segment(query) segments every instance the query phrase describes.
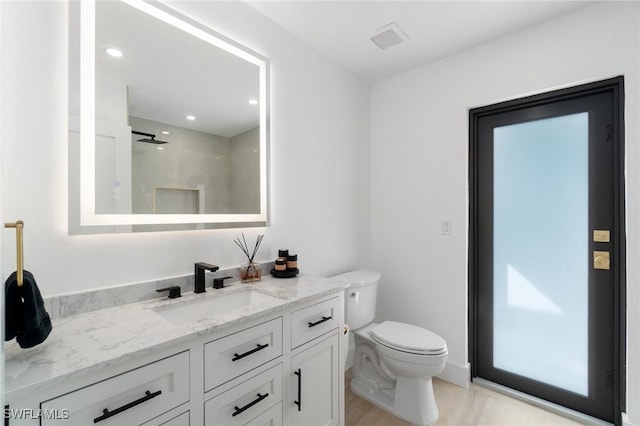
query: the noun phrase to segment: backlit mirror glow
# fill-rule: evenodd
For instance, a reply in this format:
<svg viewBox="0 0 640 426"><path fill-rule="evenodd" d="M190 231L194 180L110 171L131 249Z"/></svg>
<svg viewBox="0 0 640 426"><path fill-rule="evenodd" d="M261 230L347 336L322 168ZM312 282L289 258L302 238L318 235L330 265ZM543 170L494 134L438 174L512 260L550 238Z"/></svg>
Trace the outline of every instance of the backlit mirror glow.
<svg viewBox="0 0 640 426"><path fill-rule="evenodd" d="M80 227L117 226L118 231L157 230L147 225L219 224L212 227L265 226L267 210L267 60L195 21L162 4L136 0L87 2L70 2L70 212L74 196L78 206ZM74 167L79 167L77 195L73 194ZM72 163L76 154L75 139L79 136L77 165ZM249 105L246 99L256 99L257 106ZM202 229L194 226L167 229Z"/></svg>

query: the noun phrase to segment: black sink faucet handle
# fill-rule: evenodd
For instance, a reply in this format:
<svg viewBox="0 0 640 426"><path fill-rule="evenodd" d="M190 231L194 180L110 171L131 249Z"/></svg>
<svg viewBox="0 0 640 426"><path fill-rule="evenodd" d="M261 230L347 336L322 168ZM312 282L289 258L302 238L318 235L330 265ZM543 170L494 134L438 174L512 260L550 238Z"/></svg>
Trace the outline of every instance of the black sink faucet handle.
<svg viewBox="0 0 640 426"><path fill-rule="evenodd" d="M224 276L226 277L214 278L213 283L213 288L216 289L220 289L224 287L224 280L227 279L232 278L232 276Z"/></svg>
<svg viewBox="0 0 640 426"><path fill-rule="evenodd" d="M180 286L171 286L169 287L160 289L156 289L157 292L161 292L168 291L169 293L168 297L171 298L176 298L181 297L181 290Z"/></svg>

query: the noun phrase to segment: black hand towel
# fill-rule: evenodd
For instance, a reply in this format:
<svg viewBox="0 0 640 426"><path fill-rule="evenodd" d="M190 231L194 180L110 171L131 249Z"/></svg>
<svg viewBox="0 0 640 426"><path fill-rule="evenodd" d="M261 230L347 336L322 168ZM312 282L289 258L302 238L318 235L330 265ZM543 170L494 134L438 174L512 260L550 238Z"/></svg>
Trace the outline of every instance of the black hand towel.
<svg viewBox="0 0 640 426"><path fill-rule="evenodd" d="M12 274L5 285L5 291L11 299L7 300L6 320L9 325L9 314L14 315L11 319L11 327L15 326L15 332L17 341L22 348L29 348L37 345L43 342L48 336L52 329L52 325L49 315L45 309L42 297L36 283L35 279L31 273L25 270L23 278L23 286L17 287L17 278ZM7 327L5 339L7 340L13 330ZM18 296L16 301L14 294L14 285L17 292ZM15 303L14 307L9 308L9 301Z"/></svg>
<svg viewBox="0 0 640 426"><path fill-rule="evenodd" d="M22 318L22 311L21 309L22 303L17 284L17 273L13 272L5 283L5 334L4 339L7 341L11 340L17 336L17 330Z"/></svg>

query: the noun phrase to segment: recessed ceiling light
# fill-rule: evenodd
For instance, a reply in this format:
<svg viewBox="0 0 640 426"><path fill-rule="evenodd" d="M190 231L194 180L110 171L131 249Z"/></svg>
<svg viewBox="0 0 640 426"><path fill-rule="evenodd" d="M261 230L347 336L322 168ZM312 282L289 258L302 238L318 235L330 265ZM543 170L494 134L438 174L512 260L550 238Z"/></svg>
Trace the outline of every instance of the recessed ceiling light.
<svg viewBox="0 0 640 426"><path fill-rule="evenodd" d="M248 103L251 105L257 105L259 103L257 99L252 98L248 100Z"/></svg>
<svg viewBox="0 0 640 426"><path fill-rule="evenodd" d="M161 133L165 135L169 135L171 133L168 131L161 131Z"/></svg>
<svg viewBox="0 0 640 426"><path fill-rule="evenodd" d="M191 115L186 115L186 119L192 121L193 121L197 118L195 116Z"/></svg>
<svg viewBox="0 0 640 426"><path fill-rule="evenodd" d="M110 47L108 47L104 49L107 54L113 57L114 57L118 58L123 56L123 52L120 50L116 48Z"/></svg>

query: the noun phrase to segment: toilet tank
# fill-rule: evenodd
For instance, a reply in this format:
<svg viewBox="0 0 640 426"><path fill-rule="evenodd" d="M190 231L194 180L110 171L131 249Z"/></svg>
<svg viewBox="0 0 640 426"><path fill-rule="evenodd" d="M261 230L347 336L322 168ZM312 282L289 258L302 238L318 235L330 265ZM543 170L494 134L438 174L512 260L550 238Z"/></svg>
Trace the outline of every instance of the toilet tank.
<svg viewBox="0 0 640 426"><path fill-rule="evenodd" d="M332 277L332 279L348 283L349 287L345 289L345 313L346 323L351 329L356 330L372 322L375 316L378 282L380 278L380 272L361 270L356 270Z"/></svg>

